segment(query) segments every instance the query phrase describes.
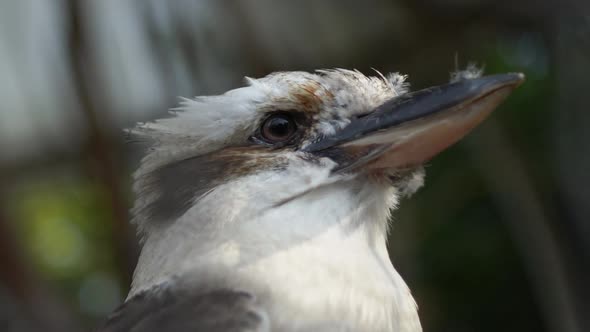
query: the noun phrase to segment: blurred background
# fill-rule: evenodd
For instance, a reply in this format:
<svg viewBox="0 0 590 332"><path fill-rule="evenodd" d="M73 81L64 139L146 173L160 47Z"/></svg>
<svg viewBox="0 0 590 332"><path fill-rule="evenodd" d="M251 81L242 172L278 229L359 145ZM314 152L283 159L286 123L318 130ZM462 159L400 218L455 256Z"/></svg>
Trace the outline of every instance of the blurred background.
<svg viewBox="0 0 590 332"><path fill-rule="evenodd" d="M131 203L130 178L142 149L126 142L121 129L164 115L183 96L217 94L243 85L243 76L260 77L277 70L309 70L338 67L358 69L365 73L399 71L409 75L414 90L448 81L450 72L473 61L490 73L523 71L528 79L482 127L428 164L426 186L397 211L389 245L392 259L416 297L425 331L590 331L590 113L587 100L590 87L590 13L588 0L435 0L233 1L8 0L0 2L0 331L87 331L124 300L138 253L137 239L127 221Z"/></svg>

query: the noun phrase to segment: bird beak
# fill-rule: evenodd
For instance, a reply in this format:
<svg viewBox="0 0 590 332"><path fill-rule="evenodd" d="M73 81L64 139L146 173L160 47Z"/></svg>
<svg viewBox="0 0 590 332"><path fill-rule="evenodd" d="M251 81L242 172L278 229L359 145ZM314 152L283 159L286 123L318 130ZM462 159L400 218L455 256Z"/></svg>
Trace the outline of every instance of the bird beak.
<svg viewBox="0 0 590 332"><path fill-rule="evenodd" d="M369 113L358 116L352 119L349 125L329 136L322 137L303 148L304 151L333 159L338 165L335 171L351 170L361 166L371 169L401 169L415 167L427 161L463 137L486 118L510 93L524 81L524 75L520 73L508 73L488 76L451 83L405 94L387 101Z"/></svg>

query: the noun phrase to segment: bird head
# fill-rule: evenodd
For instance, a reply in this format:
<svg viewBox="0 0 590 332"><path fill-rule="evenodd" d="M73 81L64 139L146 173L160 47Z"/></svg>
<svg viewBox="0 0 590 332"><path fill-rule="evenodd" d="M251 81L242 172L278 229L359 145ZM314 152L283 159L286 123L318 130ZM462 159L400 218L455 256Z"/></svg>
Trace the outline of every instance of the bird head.
<svg viewBox="0 0 590 332"><path fill-rule="evenodd" d="M474 78L458 75L452 83L410 93L402 75L368 77L356 71L330 70L313 73L295 72L275 73L261 79L247 79L248 85L221 95L184 100L169 118L139 125L131 132L154 142L135 175L136 202L133 213L144 241L129 297L155 285L178 279L196 283L193 287L219 287L248 290L260 298L279 328L293 317L298 317L298 324L312 324L333 320L357 330L420 330L415 304L404 282L391 265L386 247L389 213L400 197L414 192L423 182L422 164L461 138L484 119L523 79L522 74L508 74Z"/></svg>
<svg viewBox="0 0 590 332"><path fill-rule="evenodd" d="M457 141L478 124L524 80L522 74L506 74L459 80L455 82L410 93L404 76L398 74L366 76L359 72L339 69L315 72L280 72L258 79L247 78L247 86L233 90L221 95L184 99L168 118L138 125L131 133L155 142L144 158L135 176L135 190L138 196L134 210L136 222L145 236L181 219L195 229L221 229L274 212L276 223L292 215L277 213L285 206L297 201L313 210L315 204L319 210L347 210L343 205L369 206L371 202L384 202L370 207L383 210L380 219L386 219L388 211L401 195L412 193L422 184L422 164ZM354 200L345 200L335 198L343 192ZM321 198L334 196L329 207ZM304 207L298 214L305 215Z"/></svg>

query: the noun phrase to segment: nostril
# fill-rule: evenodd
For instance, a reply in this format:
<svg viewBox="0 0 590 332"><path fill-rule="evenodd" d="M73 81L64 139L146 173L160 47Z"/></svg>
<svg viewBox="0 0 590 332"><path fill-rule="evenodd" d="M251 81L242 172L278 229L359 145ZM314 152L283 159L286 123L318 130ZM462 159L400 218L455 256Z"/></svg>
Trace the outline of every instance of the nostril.
<svg viewBox="0 0 590 332"><path fill-rule="evenodd" d="M368 111L368 112L357 115L356 116L357 119L363 118L368 116L369 115L373 113L372 111Z"/></svg>

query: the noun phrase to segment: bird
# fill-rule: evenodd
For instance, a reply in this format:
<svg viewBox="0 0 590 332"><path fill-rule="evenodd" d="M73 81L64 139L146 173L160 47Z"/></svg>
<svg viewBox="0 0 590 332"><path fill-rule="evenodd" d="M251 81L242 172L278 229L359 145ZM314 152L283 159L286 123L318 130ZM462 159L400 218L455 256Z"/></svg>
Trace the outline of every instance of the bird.
<svg viewBox="0 0 590 332"><path fill-rule="evenodd" d="M165 118L139 124L128 133L150 144L134 175L135 201L132 220L141 238L141 251L128 296L124 303L108 317L98 331L105 332L136 331L377 331L414 332L422 330L417 305L407 285L392 264L386 248L392 210L424 184L424 163L463 137L480 123L524 81L523 73L510 73L481 76L481 70L471 69L454 73L449 83L411 92L406 76L398 73L366 75L357 70L335 69L306 72L276 72L257 79L246 77L244 86L219 95L183 99Z"/></svg>

